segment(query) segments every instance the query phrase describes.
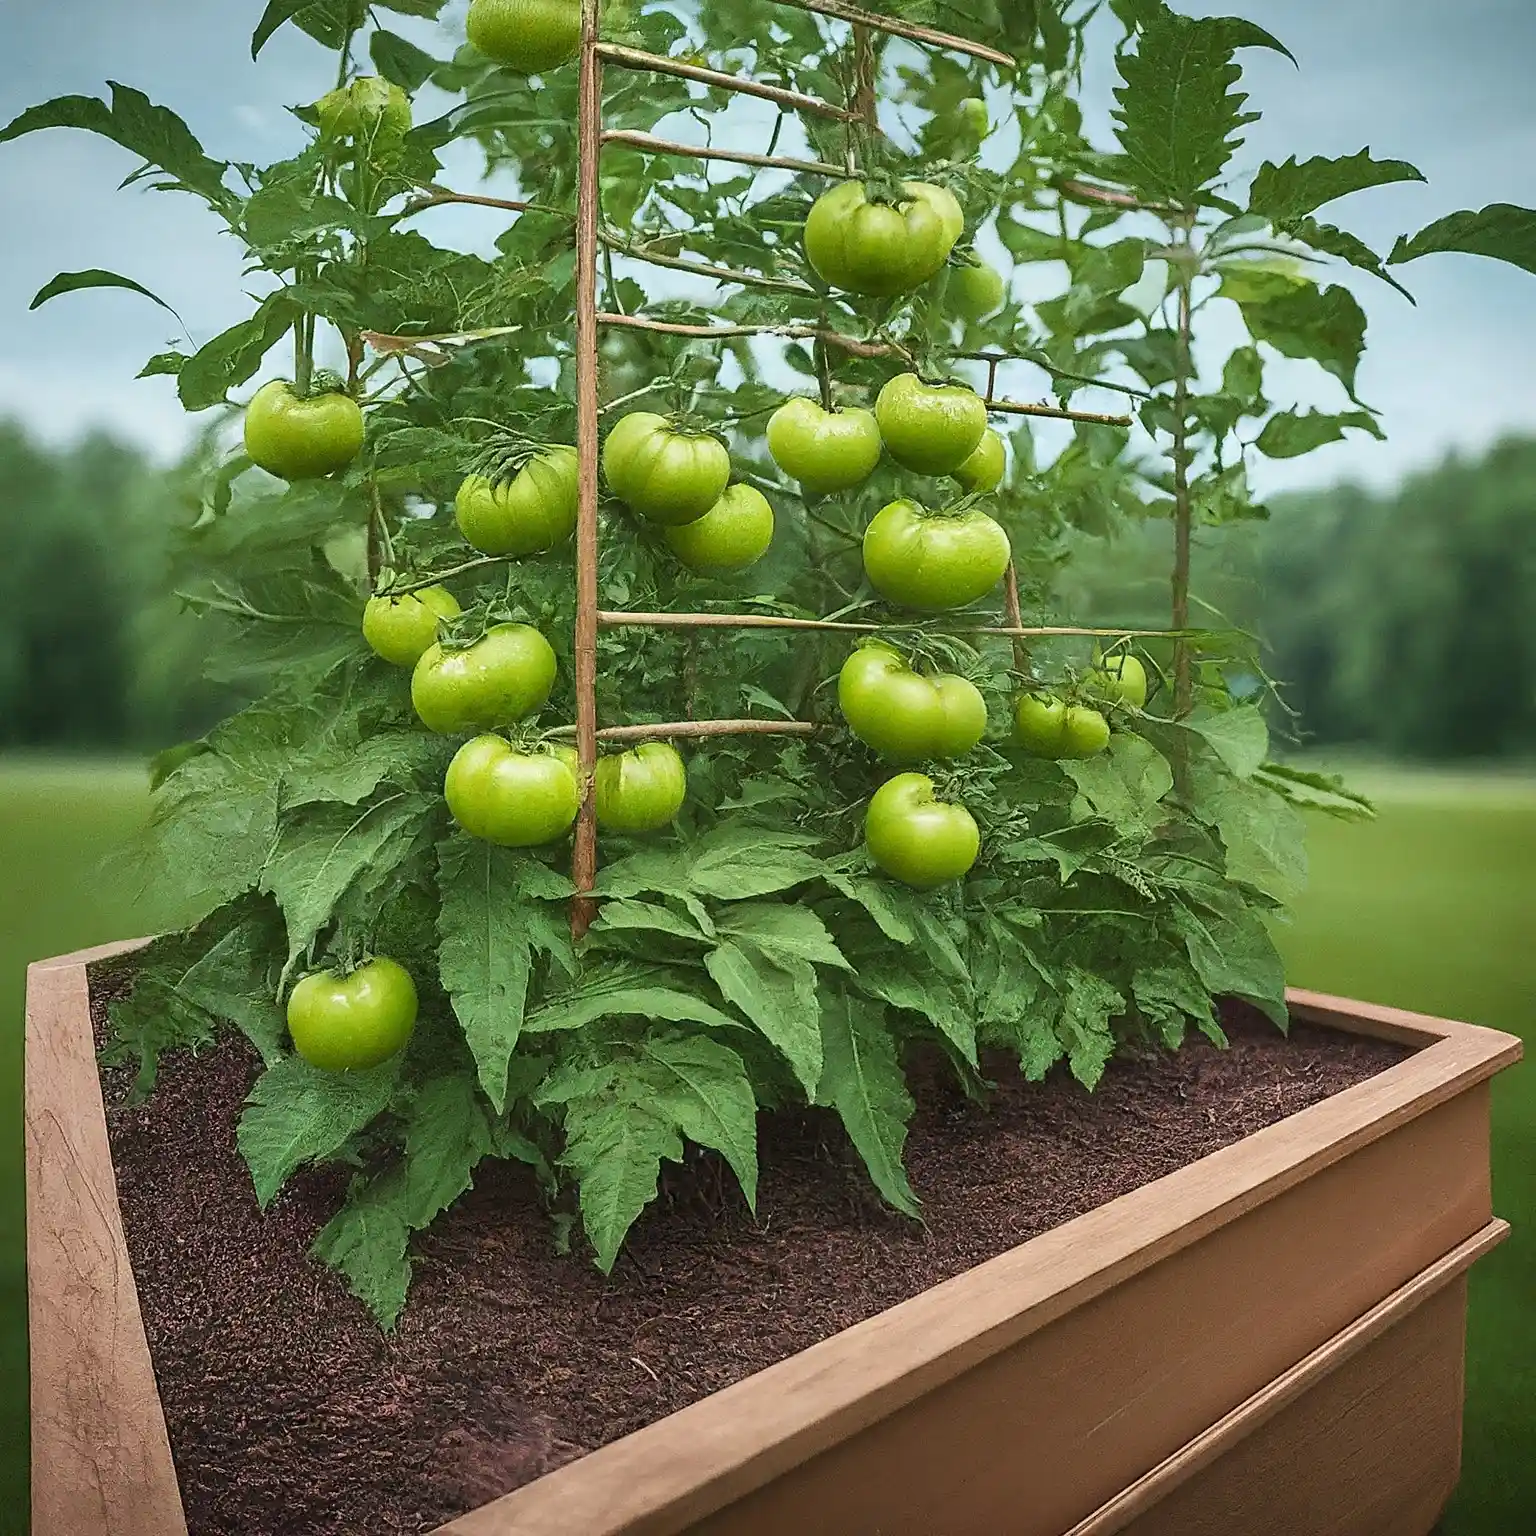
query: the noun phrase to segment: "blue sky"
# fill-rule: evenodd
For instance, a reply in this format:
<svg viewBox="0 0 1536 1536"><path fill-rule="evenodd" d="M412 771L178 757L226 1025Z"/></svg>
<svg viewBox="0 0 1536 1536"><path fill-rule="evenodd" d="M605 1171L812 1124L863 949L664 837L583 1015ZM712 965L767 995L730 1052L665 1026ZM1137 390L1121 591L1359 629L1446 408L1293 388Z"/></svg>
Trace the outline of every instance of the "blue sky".
<svg viewBox="0 0 1536 1536"><path fill-rule="evenodd" d="M1414 161L1430 183L1377 189L1335 206L1328 215L1384 249L1399 230L1415 230L1443 212L1496 200L1536 205L1536 115L1529 84L1530 59L1536 55L1536 6L1524 0L1270 0L1229 0L1225 5L1189 4L1197 12L1238 11L1273 29L1295 51L1302 68L1257 51L1246 55L1253 104L1265 112L1235 162L1239 172L1266 158L1373 151ZM0 147L0 303L0 414L15 414L55 441L102 423L169 456L189 430L169 380L133 381L141 362L175 338L171 317L129 294L104 292L67 296L28 314L29 297L58 270L105 266L139 278L174 303L199 343L245 313L238 249L191 198L112 190L133 165L124 151L84 135L55 130ZM1384 485L1454 449L1474 451L1507 431L1536 431L1536 277L1477 258L1439 255L1403 269L1418 308L1363 274L1346 276L1371 317L1360 395L1384 412L1389 441L1336 444L1300 464L1262 467L1261 489L1352 477ZM328 87L332 56L285 27L253 66L247 44L260 0L155 0L136 8L95 0L48 5L0 0L0 121L54 94L97 92L109 76L137 86L180 112L215 157L274 159L295 145L299 131L283 106L313 99ZM1276 381L1317 404L1332 403L1304 365L1287 365ZM1107 128L1110 69L1090 79L1090 119ZM468 0L450 0L444 19L458 29ZM402 32L426 25L391 19Z"/></svg>

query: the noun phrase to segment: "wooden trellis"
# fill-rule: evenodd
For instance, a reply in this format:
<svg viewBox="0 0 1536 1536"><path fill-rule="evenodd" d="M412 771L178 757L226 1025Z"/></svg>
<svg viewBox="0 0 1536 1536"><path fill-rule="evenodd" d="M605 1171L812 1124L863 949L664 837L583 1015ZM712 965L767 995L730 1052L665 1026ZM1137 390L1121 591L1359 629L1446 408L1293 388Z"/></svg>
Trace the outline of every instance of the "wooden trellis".
<svg viewBox="0 0 1536 1536"><path fill-rule="evenodd" d="M689 146L640 132L604 130L602 98L605 66L657 73L772 102L782 108L852 124L861 112L795 91L600 40L600 0L582 0L579 64L579 184L576 229L576 315L577 441L581 472L576 547L575 690L577 751L589 789L577 823L573 860L572 930L581 937L592 920L597 866L597 832L592 781L600 743L749 734L809 735L818 728L808 721L712 720L600 728L596 709L597 647L601 629L622 627L747 629L871 633L890 626L743 614L612 612L599 608L599 340L604 328L630 328L690 338L727 339L768 335L806 340L862 357L889 357L912 364L911 354L895 341L866 341L815 325L689 325L603 311L598 304L598 251L603 245L641 260L717 280L813 294L817 291L797 281L717 267L650 251L605 230L601 221L600 162L604 145L615 144L657 155L721 161L845 180L861 173L851 149L845 166L793 157ZM1012 56L967 39L828 0L775 0L782 5L849 23L864 37L876 31L932 48L953 51L1010 69L1017 67ZM1066 635L1120 638L1144 632L1066 627L1024 628L1021 621L1016 572L1010 563L1005 588L1007 626L961 626L949 632L1014 639ZM989 365L985 401L989 412L1128 426L1131 418L1003 399L996 395L997 370L1007 353L971 354Z"/></svg>

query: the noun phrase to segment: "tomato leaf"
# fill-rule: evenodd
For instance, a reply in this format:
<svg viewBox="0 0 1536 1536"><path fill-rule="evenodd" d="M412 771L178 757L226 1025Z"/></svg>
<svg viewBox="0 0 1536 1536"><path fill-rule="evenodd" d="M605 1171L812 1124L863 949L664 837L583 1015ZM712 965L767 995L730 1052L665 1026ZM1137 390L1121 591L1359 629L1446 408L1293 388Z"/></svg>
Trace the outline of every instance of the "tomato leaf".
<svg viewBox="0 0 1536 1536"><path fill-rule="evenodd" d="M310 1248L313 1255L344 1276L353 1295L364 1303L385 1331L392 1331L404 1306L412 1274L408 1250L411 1229L397 1208L397 1186L389 1180L354 1181L346 1204L317 1235Z"/></svg>
<svg viewBox="0 0 1536 1536"><path fill-rule="evenodd" d="M890 1205L910 1216L919 1216L919 1203L910 1186L901 1158L909 1121L915 1107L902 1073L894 1041L879 1006L841 987L825 987L822 996L821 1024L824 1066L815 1101L836 1108L877 1189Z"/></svg>
<svg viewBox="0 0 1536 1536"><path fill-rule="evenodd" d="M460 1072L436 1075L415 1091L405 1115L405 1159L401 1208L407 1224L414 1229L424 1228L471 1187L475 1167L492 1150L493 1136L473 1075Z"/></svg>
<svg viewBox="0 0 1536 1536"><path fill-rule="evenodd" d="M703 1024L703 1026L739 1030L741 1022L693 993L669 984L669 973L656 969L625 967L589 975L553 997L526 1018L523 1029L535 1034L577 1030L600 1019L626 1016Z"/></svg>
<svg viewBox="0 0 1536 1536"><path fill-rule="evenodd" d="M278 1000L278 967L274 962L274 913L265 903L221 938L179 979L179 994L214 1017L234 1023L258 1051L265 1066L271 1067L285 1055L286 1015Z"/></svg>
<svg viewBox="0 0 1536 1536"><path fill-rule="evenodd" d="M304 1164L331 1157L386 1109L395 1095L401 1069L399 1056L371 1069L346 1072L326 1072L293 1055L278 1062L259 1077L247 1097L237 1130L237 1143L251 1173L259 1204L266 1209L291 1174Z"/></svg>
<svg viewBox="0 0 1536 1536"><path fill-rule="evenodd" d="M1389 264L1402 264L1434 253L1455 252L1482 255L1536 273L1536 209L1496 202L1477 210L1462 210L1435 221L1411 237L1400 236L1387 259Z"/></svg>
<svg viewBox="0 0 1536 1536"><path fill-rule="evenodd" d="M265 356L291 326L299 311L288 296L280 291L264 300L254 315L214 337L181 365L178 374L178 394L186 410L196 412L224 402L230 389L246 382L255 374Z"/></svg>
<svg viewBox="0 0 1536 1536"><path fill-rule="evenodd" d="M377 28L369 39L370 55L380 75L410 92L418 90L440 66L441 61L397 34L383 28Z"/></svg>
<svg viewBox="0 0 1536 1536"><path fill-rule="evenodd" d="M1292 409L1275 414L1266 422L1255 443L1259 451L1272 458L1291 458L1306 454L1325 444L1343 439L1347 428L1362 430L1381 441L1385 436L1371 412L1357 411L1335 415L1316 411L1300 412Z"/></svg>
<svg viewBox="0 0 1536 1536"><path fill-rule="evenodd" d="M29 304L29 310L35 310L44 303L62 294L96 288L121 288L140 294L172 314L176 313L169 304L141 284L124 276L102 269L89 269L80 271L59 273L40 289Z"/></svg>
<svg viewBox="0 0 1536 1536"><path fill-rule="evenodd" d="M1268 343L1288 357L1313 359L1343 383L1353 399L1356 373L1364 345L1366 322L1364 313L1349 290L1336 286L1320 289L1306 283L1264 298L1239 304L1252 339Z"/></svg>
<svg viewBox="0 0 1536 1536"><path fill-rule="evenodd" d="M789 1064L808 1096L813 1097L823 1068L816 970L807 960L781 952L771 953L749 940L728 940L709 952L705 966L723 996L754 1024Z"/></svg>
<svg viewBox="0 0 1536 1536"><path fill-rule="evenodd" d="M548 871L530 857L455 833L438 844L441 902L439 918L440 974L476 1063L481 1087L498 1114L506 1103L508 1069L523 1029L535 952L561 954L568 944L562 910L552 910Z"/></svg>
<svg viewBox="0 0 1536 1536"><path fill-rule="evenodd" d="M1414 165L1402 160L1374 160L1368 147L1353 155L1333 158L1318 156L1299 163L1294 156L1280 164L1264 161L1255 175L1249 195L1249 210L1264 217L1274 227L1289 231L1300 218L1335 200L1372 187L1406 181L1424 182L1426 178Z"/></svg>

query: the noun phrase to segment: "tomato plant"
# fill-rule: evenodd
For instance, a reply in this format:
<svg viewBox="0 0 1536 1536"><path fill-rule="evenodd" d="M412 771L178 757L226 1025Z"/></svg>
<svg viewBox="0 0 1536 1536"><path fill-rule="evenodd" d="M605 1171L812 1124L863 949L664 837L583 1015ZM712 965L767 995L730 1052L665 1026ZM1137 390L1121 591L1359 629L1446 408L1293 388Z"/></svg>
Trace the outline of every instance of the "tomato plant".
<svg viewBox="0 0 1536 1536"><path fill-rule="evenodd" d="M606 1270L685 1137L715 1146L754 1198L758 1106L828 1105L893 1208L918 1212L902 1166L907 1045L934 1044L972 1085L982 1049L1011 1053L1031 1078L1061 1066L1091 1088L1122 1041L1221 1035L1213 998L1236 993L1284 1020L1284 979L1267 924L1302 878L1300 805L1361 811L1341 787L1269 759L1265 696L1234 696L1226 677L1265 675L1249 641L1195 622L1188 553L1196 538L1263 514L1249 479L1261 464L1378 424L1356 394L1366 314L1336 263L1389 282L1431 250L1521 256L1525 213L1502 204L1435 223L1382 256L1331 221L1333 200L1418 174L1365 152L1236 168L1242 58L1279 44L1254 23L1179 16L1162 5L948 7L957 36L922 69L877 12L855 28L756 0L603 7L602 121L583 136L578 0L406 1L266 6L252 47L286 27L326 49L337 89L297 113L313 137L271 165L204 147L175 113L124 86L33 107L0 132L0 146L61 126L97 133L138 158L129 178L195 198L244 253L252 307L218 336L151 357L142 372L196 413L245 407L245 456L205 433L200 502L177 552L177 580L215 671L252 703L159 762L145 874L191 925L147 950L133 994L113 1005L108 1055L152 1078L160 1052L244 1028L266 1061L239 1138L262 1188L319 1159L359 1169L316 1249L389 1324L406 1302L412 1233L461 1194L482 1156L535 1159ZM1168 613L1082 621L1061 575L1082 547L1161 518L1173 552ZM388 953L411 979L364 1029L330 999ZM750 145L731 114L751 39L782 118ZM1077 83L1097 69L1117 75L1112 141L1087 134ZM324 1065L371 1067L367 1092L294 1061L274 1001L296 977L293 1045ZM56 276L34 302L91 286L157 296L137 279L95 268ZM489 222L483 242L447 241L438 221L456 203ZM1273 400L1310 359L1335 402ZM653 136L685 114L726 163ZM921 476L955 476L964 498L929 511ZM1236 344L1196 334L1218 293ZM1153 696L1132 638L1168 668ZM418 1005L432 1045L402 1049ZM639 745L599 757L600 729ZM701 91L694 64L725 72Z"/></svg>
<svg viewBox="0 0 1536 1536"><path fill-rule="evenodd" d="M418 1013L418 995L410 974L394 960L378 956L344 975L327 970L308 975L295 985L287 1002L287 1026L296 1052L308 1063L323 1070L341 1072L376 1067L402 1051L412 1036Z"/></svg>

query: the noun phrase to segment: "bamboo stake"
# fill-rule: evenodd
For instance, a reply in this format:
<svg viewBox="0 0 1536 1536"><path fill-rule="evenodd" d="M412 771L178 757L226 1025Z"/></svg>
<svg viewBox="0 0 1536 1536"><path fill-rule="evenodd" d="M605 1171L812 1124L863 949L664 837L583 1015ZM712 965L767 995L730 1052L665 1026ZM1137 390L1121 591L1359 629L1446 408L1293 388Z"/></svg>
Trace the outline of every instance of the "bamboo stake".
<svg viewBox="0 0 1536 1536"><path fill-rule="evenodd" d="M1132 424L1132 417L1123 415L1083 412L1068 408L1052 406L1041 403L1028 403L987 398L986 405L988 412L1064 420L1093 424L1128 427Z"/></svg>
<svg viewBox="0 0 1536 1536"><path fill-rule="evenodd" d="M654 252L630 241L615 232L603 231L599 237L606 246L625 255L652 264L711 279L722 284L738 284L814 297L815 289L795 279L780 278L741 269L720 267L691 259Z"/></svg>
<svg viewBox="0 0 1536 1536"><path fill-rule="evenodd" d="M788 339L817 340L857 356L872 358L892 356L911 362L911 353L895 342L872 342L846 336L831 330L803 324L751 324L718 326L659 321L645 317L603 312L597 316L601 326L639 329L666 334L703 338L729 339L768 335L780 336Z"/></svg>
<svg viewBox="0 0 1536 1536"><path fill-rule="evenodd" d="M846 110L813 96L643 51L608 43L598 43L595 49L600 58L627 69L657 73L701 83L714 88L758 97L792 109L845 121L849 115Z"/></svg>
<svg viewBox="0 0 1536 1536"><path fill-rule="evenodd" d="M598 740L605 743L637 742L650 740L687 739L749 735L774 735L807 736L815 734L823 728L811 722L752 719L722 719L718 720L694 720L651 725L635 725L604 728L597 733ZM570 737L575 729L570 727L559 727L547 733L552 738Z"/></svg>
<svg viewBox="0 0 1536 1536"><path fill-rule="evenodd" d="M712 161L719 161L845 179L849 174L845 169L825 162L788 157L689 145L637 131L609 130L603 134L603 143L627 146L647 153Z"/></svg>
<svg viewBox="0 0 1536 1536"><path fill-rule="evenodd" d="M596 695L598 617L599 401L597 296L603 65L598 43L600 0L581 0L581 46L579 68L579 180L576 234L576 316L577 432L580 467L576 561L575 682L577 751L587 789L575 832L572 877L575 893L570 918L573 938L584 937L596 912L589 893L596 881L597 855L593 776L598 754Z"/></svg>
<svg viewBox="0 0 1536 1536"><path fill-rule="evenodd" d="M654 628L781 629L808 632L883 633L903 629L921 630L932 627L948 635L973 635L1006 638L1081 637L1128 639L1175 638L1189 631L1067 626L970 626L885 623L866 623L795 618L786 616L731 613L688 613L601 611L597 614L598 625L609 628L640 627Z"/></svg>
<svg viewBox="0 0 1536 1536"><path fill-rule="evenodd" d="M778 4L866 27L886 34L940 49L957 52L1011 69L1017 68L1016 61L1011 55L982 44L934 29L906 22L831 0L774 0Z"/></svg>

